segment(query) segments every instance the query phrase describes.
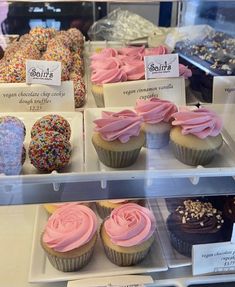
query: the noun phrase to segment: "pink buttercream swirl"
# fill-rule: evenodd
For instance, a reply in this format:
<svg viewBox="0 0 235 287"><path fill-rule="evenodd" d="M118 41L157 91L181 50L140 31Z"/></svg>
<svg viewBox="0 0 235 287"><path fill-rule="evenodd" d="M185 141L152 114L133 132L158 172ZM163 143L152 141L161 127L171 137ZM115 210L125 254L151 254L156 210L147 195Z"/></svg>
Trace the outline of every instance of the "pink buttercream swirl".
<svg viewBox="0 0 235 287"><path fill-rule="evenodd" d="M176 105L166 100L162 100L158 98L152 98L149 100L143 100L139 99L136 101L136 105L135 109L138 115L142 116L144 120L144 122L151 124L155 124L161 122L169 122L172 116L176 111L177 113L177 109Z"/></svg>
<svg viewBox="0 0 235 287"><path fill-rule="evenodd" d="M106 60L107 58L114 57L118 54L117 50L112 48L104 48L106 49L102 49L99 53L95 53L89 58L92 60Z"/></svg>
<svg viewBox="0 0 235 287"><path fill-rule="evenodd" d="M92 61L91 66L92 70L103 69L107 70L110 69L114 69L120 67L121 63L121 61L116 58L106 58L108 59L98 60Z"/></svg>
<svg viewBox="0 0 235 287"><path fill-rule="evenodd" d="M123 110L123 111L115 113L115 112L102 111L102 118L100 119L95 120L94 123L96 124L95 131L99 132L102 138L107 141L111 141L118 140L123 143L125 143L129 141L129 139L133 136L138 136L140 131L142 121L142 117L139 116L134 112L130 110Z"/></svg>
<svg viewBox="0 0 235 287"><path fill-rule="evenodd" d="M179 64L179 75L185 78L186 79L187 79L192 76L192 72L188 67L183 65L184 64Z"/></svg>
<svg viewBox="0 0 235 287"><path fill-rule="evenodd" d="M192 134L196 136L201 139L203 139L209 136L215 137L216 136L221 132L222 128L222 120L216 113L205 108L201 108L194 110L190 110L185 108L180 111L172 115L175 120L172 123L172 125L177 126L181 126L183 135Z"/></svg>
<svg viewBox="0 0 235 287"><path fill-rule="evenodd" d="M138 47L136 47L132 46L134 47L129 47L121 48L118 50L118 54L122 55L131 56L142 55L144 52L145 48L144 46Z"/></svg>
<svg viewBox="0 0 235 287"><path fill-rule="evenodd" d="M125 72L121 69L117 67L118 68L108 69L110 70L100 69L95 69L91 76L91 82L95 84L100 84L111 83L122 82L127 80L127 76Z"/></svg>
<svg viewBox="0 0 235 287"><path fill-rule="evenodd" d="M135 60L131 61L127 61L121 68L126 74L127 76L127 80L131 81L132 80L137 80L144 79L145 77L145 73L144 62L139 60Z"/></svg>
<svg viewBox="0 0 235 287"><path fill-rule="evenodd" d="M125 247L129 247L137 245L149 239L153 234L156 228L156 221L154 216L151 211L134 203L128 203L114 209L111 213L109 218L105 221L104 226L105 230L113 244Z"/></svg>
<svg viewBox="0 0 235 287"><path fill-rule="evenodd" d="M66 252L82 246L91 240L97 230L98 224L96 216L94 212L89 208L83 205L73 204L73 205L61 207L54 212L49 219L45 228L43 236L43 240L48 246L56 251L61 252Z"/></svg>

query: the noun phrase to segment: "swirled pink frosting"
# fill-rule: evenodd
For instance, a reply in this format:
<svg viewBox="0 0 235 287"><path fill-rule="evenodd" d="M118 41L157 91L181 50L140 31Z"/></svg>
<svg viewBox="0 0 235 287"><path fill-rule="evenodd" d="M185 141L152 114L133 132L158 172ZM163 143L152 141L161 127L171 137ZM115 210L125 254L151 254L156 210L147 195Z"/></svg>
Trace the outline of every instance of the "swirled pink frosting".
<svg viewBox="0 0 235 287"><path fill-rule="evenodd" d="M144 122L152 124L158 123L163 121L168 123L174 113L178 111L176 105L166 100L162 100L158 98L152 98L149 100L145 100L137 99L135 109L138 115L142 116L144 120Z"/></svg>
<svg viewBox="0 0 235 287"><path fill-rule="evenodd" d="M114 209L111 213L109 218L105 220L104 226L105 230L113 244L125 247L129 247L137 245L149 239L153 234L156 228L156 221L154 216L151 211L134 203L128 203Z"/></svg>
<svg viewBox="0 0 235 287"><path fill-rule="evenodd" d="M124 110L116 113L114 112L103 111L102 114L102 118L100 119L95 120L94 123L96 124L95 131L99 132L99 133L104 140L109 141L119 140L120 142L125 143L129 141L130 137L134 136L138 136L140 131L142 121L142 117L139 116L134 112L130 110Z"/></svg>
<svg viewBox="0 0 235 287"><path fill-rule="evenodd" d="M168 47L166 47L162 45L159 46L154 48L148 48L144 50L144 56L155 55L159 55L168 54L169 52L167 48Z"/></svg>
<svg viewBox="0 0 235 287"><path fill-rule="evenodd" d="M127 80L137 80L144 79L145 77L145 73L144 62L139 60L135 60L131 61L127 61L121 68L126 74L127 76Z"/></svg>
<svg viewBox="0 0 235 287"><path fill-rule="evenodd" d="M120 67L121 63L119 59L112 57L114 58L108 58L104 60L98 60L92 61L91 66L92 70L103 69L107 70L108 69L114 69Z"/></svg>
<svg viewBox="0 0 235 287"><path fill-rule="evenodd" d="M106 60L107 58L114 57L118 54L117 50L112 48L106 48L102 49L99 53L95 53L89 58L92 60Z"/></svg>
<svg viewBox="0 0 235 287"><path fill-rule="evenodd" d="M92 239L97 230L98 224L96 216L94 212L89 208L83 205L74 204L70 206L65 206L58 209L53 213L49 219L45 228L43 236L43 240L48 246L56 251L60 252L64 252L69 251L84 245Z"/></svg>
<svg viewBox="0 0 235 287"><path fill-rule="evenodd" d="M222 119L214 112L206 108L201 108L193 110L189 110L185 108L183 110L176 113L172 115L175 120L172 123L172 125L177 126L181 126L183 135L192 134L198 137L199 138L203 139L209 136L215 137L216 136L221 132L222 128Z"/></svg>
<svg viewBox="0 0 235 287"><path fill-rule="evenodd" d="M142 55L145 49L145 47L143 46L139 47L129 47L121 48L118 50L118 54L129 56L131 56Z"/></svg>
<svg viewBox="0 0 235 287"><path fill-rule="evenodd" d="M92 83L97 84L113 83L126 81L127 80L127 76L125 72L122 69L118 68L114 68L112 69L107 70L101 69L97 69L92 73L91 78Z"/></svg>
<svg viewBox="0 0 235 287"><path fill-rule="evenodd" d="M183 65L184 64L179 64L179 75L185 78L186 79L187 79L192 76L192 72L188 67Z"/></svg>

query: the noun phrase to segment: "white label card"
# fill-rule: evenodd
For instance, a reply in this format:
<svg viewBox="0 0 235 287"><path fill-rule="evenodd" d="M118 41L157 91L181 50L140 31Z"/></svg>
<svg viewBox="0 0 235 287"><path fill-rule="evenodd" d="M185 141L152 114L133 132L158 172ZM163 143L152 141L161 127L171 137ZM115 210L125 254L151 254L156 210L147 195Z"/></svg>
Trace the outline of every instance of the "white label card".
<svg viewBox="0 0 235 287"><path fill-rule="evenodd" d="M134 106L137 99L148 99L153 97L157 97L162 99L171 101L176 104L185 105L185 82L184 78L180 77L181 78L159 79L145 80L124 82L120 83L106 84L103 85L104 95L104 99L105 107L111 107Z"/></svg>
<svg viewBox="0 0 235 287"><path fill-rule="evenodd" d="M235 243L235 223L233 223L233 227L231 239L231 243Z"/></svg>
<svg viewBox="0 0 235 287"><path fill-rule="evenodd" d="M178 54L163 54L165 55L150 56L146 56L144 57L145 69L145 79L162 78L179 77L179 61Z"/></svg>
<svg viewBox="0 0 235 287"><path fill-rule="evenodd" d="M207 274L211 274L228 273L235 272L235 245L230 242L220 242L222 243L202 244L198 245L194 245L192 251L192 263L193 275Z"/></svg>
<svg viewBox="0 0 235 287"><path fill-rule="evenodd" d="M230 103L234 104L235 102L235 76L217 76L213 78L213 103L218 104L226 104Z"/></svg>
<svg viewBox="0 0 235 287"><path fill-rule="evenodd" d="M29 84L43 84L47 85L60 86L61 84L61 62L53 61L32 60L26 60L26 83Z"/></svg>
<svg viewBox="0 0 235 287"><path fill-rule="evenodd" d="M74 96L73 81L65 81L67 82L62 82L61 86L53 86L41 85L37 84L27 85L23 83L16 83L0 84L0 112L12 112L13 110L19 112L32 112L65 111L69 112L74 111Z"/></svg>

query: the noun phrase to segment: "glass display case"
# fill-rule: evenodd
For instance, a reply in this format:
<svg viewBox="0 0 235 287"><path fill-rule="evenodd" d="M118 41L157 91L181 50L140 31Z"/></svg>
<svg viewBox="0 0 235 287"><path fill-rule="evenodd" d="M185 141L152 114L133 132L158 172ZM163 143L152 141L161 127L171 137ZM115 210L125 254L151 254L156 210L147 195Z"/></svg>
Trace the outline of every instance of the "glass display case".
<svg viewBox="0 0 235 287"><path fill-rule="evenodd" d="M83 286L172 286L176 287L207 286L235 286L234 245L231 241L235 206L235 121L234 76L235 58L234 21L235 1L149 1L123 1L93 2L89 1L45 2L0 1L0 204L1 242L0 281L2 286L70 287ZM146 57L158 57L168 55L164 63L150 63L157 71L167 70L172 63L174 54L178 54L177 76L149 79L144 64ZM197 263L197 254L210 243L209 249L218 245L213 259ZM52 81L59 68L59 84Z"/></svg>

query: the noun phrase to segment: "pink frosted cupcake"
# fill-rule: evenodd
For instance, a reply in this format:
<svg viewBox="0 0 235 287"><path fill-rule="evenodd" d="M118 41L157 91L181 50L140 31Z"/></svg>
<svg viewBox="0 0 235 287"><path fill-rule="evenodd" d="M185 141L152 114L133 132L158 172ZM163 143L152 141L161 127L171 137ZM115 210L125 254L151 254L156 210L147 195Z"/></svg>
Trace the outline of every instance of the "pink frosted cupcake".
<svg viewBox="0 0 235 287"><path fill-rule="evenodd" d="M137 111L138 115L143 117L144 122L142 125L142 129L145 134L146 139L145 144L146 147L152 149L157 149L161 148L165 146L169 143L169 135L171 127L171 123L170 121L173 113L177 112L177 107L169 101L163 100L156 98L152 98L149 100L143 100L139 99L137 100L135 110Z"/></svg>
<svg viewBox="0 0 235 287"><path fill-rule="evenodd" d="M175 126L171 129L170 136L170 140L173 152L176 158L182 162L189 165L204 165L210 163L216 155L217 152L223 143L223 139L221 135L222 125L222 121L215 112L208 110L210 109L202 108L191 110L185 108L180 111L174 114L173 115L174 120L171 125Z"/></svg>
<svg viewBox="0 0 235 287"><path fill-rule="evenodd" d="M134 112L130 110L124 110L116 113L114 112L102 111L102 118L94 121L95 125L95 132L92 137L92 142L95 148L100 161L107 166L115 168L119 168L129 166L133 164L137 159L142 146L143 146L145 139L144 133L140 131L141 128L142 118Z"/></svg>
<svg viewBox="0 0 235 287"><path fill-rule="evenodd" d="M138 264L140 262L146 257L154 241L154 234L156 227L156 221L152 212L146 208L134 203L128 203L114 209L108 218L103 223L101 227L100 234L106 255L110 261L119 266L126 266Z"/></svg>
<svg viewBox="0 0 235 287"><path fill-rule="evenodd" d="M92 256L97 237L97 229L98 225L96 216L91 209L83 205L74 204L74 205L65 206L58 209L52 214L47 223L41 238L41 245L45 252L51 264L57 269L64 272L70 272L78 270L88 264Z"/></svg>

